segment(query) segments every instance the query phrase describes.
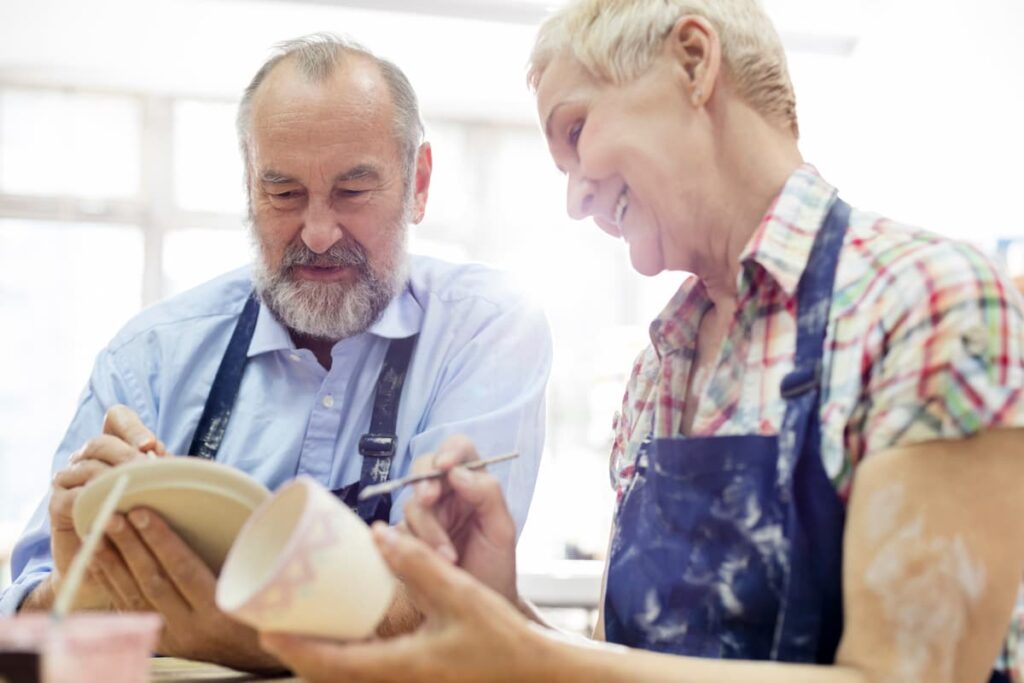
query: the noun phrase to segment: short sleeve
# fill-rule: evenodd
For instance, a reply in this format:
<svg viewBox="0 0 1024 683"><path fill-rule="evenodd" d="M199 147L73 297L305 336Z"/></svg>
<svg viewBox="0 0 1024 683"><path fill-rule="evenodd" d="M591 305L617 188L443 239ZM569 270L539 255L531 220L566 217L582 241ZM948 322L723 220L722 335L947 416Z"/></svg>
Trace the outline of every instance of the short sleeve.
<svg viewBox="0 0 1024 683"><path fill-rule="evenodd" d="M957 439L991 428L1024 426L1024 330L1020 298L1012 286L981 253L969 245L948 241L935 241L896 269L876 336L876 357L871 367L865 398L868 408L864 425L865 455L894 446L936 439Z"/></svg>

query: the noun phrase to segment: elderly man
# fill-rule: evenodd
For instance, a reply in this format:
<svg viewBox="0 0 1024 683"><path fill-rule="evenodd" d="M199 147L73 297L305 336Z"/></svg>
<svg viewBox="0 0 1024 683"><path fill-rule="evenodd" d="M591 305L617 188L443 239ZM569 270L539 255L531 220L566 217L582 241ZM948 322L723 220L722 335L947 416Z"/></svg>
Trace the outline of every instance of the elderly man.
<svg viewBox="0 0 1024 683"><path fill-rule="evenodd" d="M550 365L550 340L543 316L514 295L496 274L480 266L458 266L406 254L407 225L423 219L432 168L431 148L422 139L416 95L401 70L358 46L332 36L318 35L289 42L259 70L243 96L238 115L239 140L245 157L252 234L259 251L254 267L233 272L149 309L130 322L101 353L73 421L55 457L53 486L12 555L14 583L0 598L2 613L48 608L78 546L69 513L81 487L106 469L149 452L205 456L241 469L273 489L300 473L312 476L352 505L361 486L404 474L412 460L455 433L467 435L487 453L518 451L521 457L503 472L503 485L522 527L532 494L542 446L545 385ZM139 509L109 525L106 544L81 595L78 606L160 611L165 621L160 652L252 669L274 666L273 660L259 649L255 634L218 612L213 601L215 577L158 516ZM380 505L357 508L364 519L400 522L402 505L385 500ZM412 626L414 612L400 599L390 614L392 631Z"/></svg>

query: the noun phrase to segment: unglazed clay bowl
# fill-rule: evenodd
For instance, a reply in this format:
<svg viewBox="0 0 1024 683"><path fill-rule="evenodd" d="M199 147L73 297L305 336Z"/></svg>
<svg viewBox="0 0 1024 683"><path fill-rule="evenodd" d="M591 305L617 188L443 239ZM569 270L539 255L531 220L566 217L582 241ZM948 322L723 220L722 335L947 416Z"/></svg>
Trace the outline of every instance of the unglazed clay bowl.
<svg viewBox="0 0 1024 683"><path fill-rule="evenodd" d="M220 609L258 630L284 632L343 640L366 637L372 634L392 602L397 583L373 542L369 527L352 511L312 478L301 476L284 486L253 513L240 532L229 552L217 584L216 601Z"/></svg>

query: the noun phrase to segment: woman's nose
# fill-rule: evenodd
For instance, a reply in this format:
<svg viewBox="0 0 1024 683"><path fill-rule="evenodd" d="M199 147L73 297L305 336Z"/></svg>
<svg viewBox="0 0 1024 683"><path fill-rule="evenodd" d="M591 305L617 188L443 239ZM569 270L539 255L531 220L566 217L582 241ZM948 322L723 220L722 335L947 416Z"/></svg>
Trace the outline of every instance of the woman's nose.
<svg viewBox="0 0 1024 683"><path fill-rule="evenodd" d="M570 173L567 182L567 212L570 217L576 220L580 220L592 215L596 189L595 183L582 175Z"/></svg>

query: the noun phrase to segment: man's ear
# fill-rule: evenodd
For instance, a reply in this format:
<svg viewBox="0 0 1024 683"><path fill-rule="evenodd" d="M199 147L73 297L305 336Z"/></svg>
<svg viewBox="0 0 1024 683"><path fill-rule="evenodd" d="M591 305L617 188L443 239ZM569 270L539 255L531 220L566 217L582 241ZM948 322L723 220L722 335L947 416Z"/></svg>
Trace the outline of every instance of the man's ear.
<svg viewBox="0 0 1024 683"><path fill-rule="evenodd" d="M429 142L425 142L418 148L414 181L414 208L412 218L414 224L420 223L423 219L428 196L432 171L432 150Z"/></svg>
<svg viewBox="0 0 1024 683"><path fill-rule="evenodd" d="M678 66L681 80L688 99L696 107L702 107L710 97L717 82L721 64L721 48L718 33L705 18L693 15L686 15L677 20L668 37L666 48L670 56Z"/></svg>

